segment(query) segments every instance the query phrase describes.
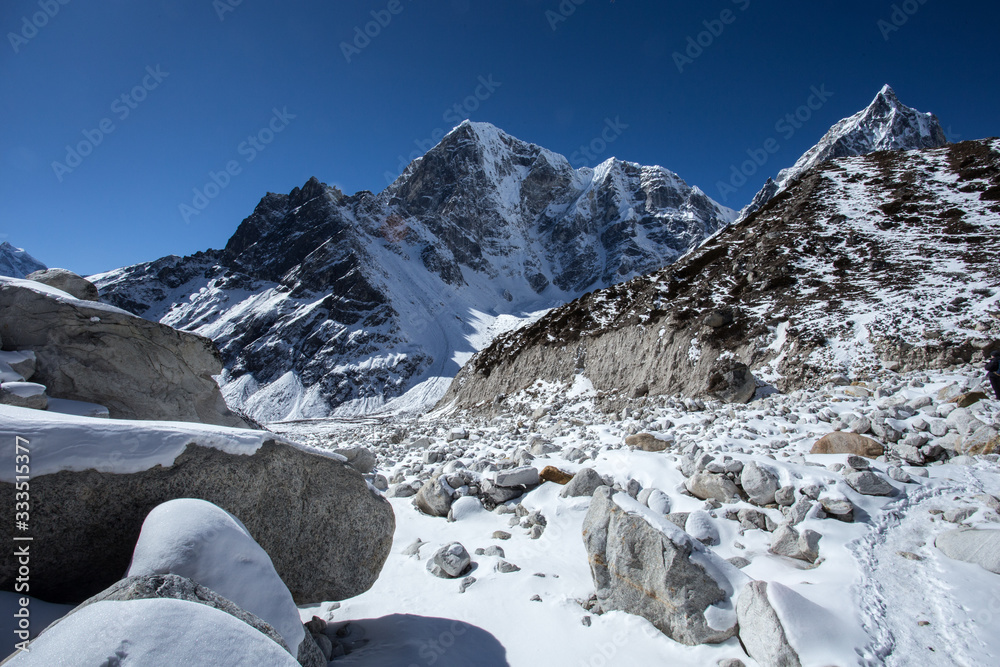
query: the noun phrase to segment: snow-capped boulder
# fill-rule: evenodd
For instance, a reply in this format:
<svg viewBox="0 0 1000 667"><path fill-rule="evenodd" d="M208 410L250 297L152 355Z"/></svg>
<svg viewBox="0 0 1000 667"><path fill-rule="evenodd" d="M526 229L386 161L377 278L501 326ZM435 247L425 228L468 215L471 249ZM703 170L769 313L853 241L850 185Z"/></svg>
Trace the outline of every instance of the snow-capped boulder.
<svg viewBox="0 0 1000 667"><path fill-rule="evenodd" d="M65 292L78 299L90 301L99 301L98 288L91 282L71 271L59 268L50 268L28 274L25 279L41 283Z"/></svg>
<svg viewBox="0 0 1000 667"><path fill-rule="evenodd" d="M36 369L37 361L35 354L30 351L0 351L0 381L4 382L13 381L30 381ZM12 372L16 375L18 379L10 378L4 375L5 372Z"/></svg>
<svg viewBox="0 0 1000 667"><path fill-rule="evenodd" d="M607 486L595 492L583 525L583 536L599 603L604 611L619 610L643 616L662 632L676 641L689 645L723 642L736 633L735 595L749 579L737 569L720 558L667 519L644 507L624 493L617 493Z"/></svg>
<svg viewBox="0 0 1000 667"><path fill-rule="evenodd" d="M215 591L186 577L174 574L148 574L139 576L128 576L100 593L90 598L71 611L70 614L76 613L92 604L108 601L124 602L132 600L166 598L202 604L221 610L256 629L266 635L283 648L288 650L286 639L271 624Z"/></svg>
<svg viewBox="0 0 1000 667"><path fill-rule="evenodd" d="M210 340L140 318L112 306L78 299L38 282L0 278L0 310L6 315L0 323L4 345L12 349L33 351L38 359L34 380L47 387L49 394L61 398L92 402L107 406L113 418L191 421L230 426L246 426L243 420L229 410L213 377L223 370L218 354Z"/></svg>
<svg viewBox="0 0 1000 667"><path fill-rule="evenodd" d="M6 664L17 667L48 667L65 663L70 658L74 664L98 665L125 664L148 665L164 664L164 656L169 655L169 665L212 665L216 667L299 667L299 663L284 648L260 631L226 612L204 604L175 599L155 598L126 601L105 601L87 605L43 633L30 644L30 652L19 652Z"/></svg>
<svg viewBox="0 0 1000 667"><path fill-rule="evenodd" d="M154 507L173 499L198 497L219 506L238 518L271 558L274 567L298 604L344 599L361 593L373 585L388 554L396 521L390 503L369 487L361 475L337 457L279 440L268 432L168 423L94 419L0 406L0 438L14 442L16 436L29 437L31 455L32 537L32 593L53 602L80 602L116 582L127 569L145 517ZM11 447L0 475L0 492L14 496L14 451ZM0 561L0 589L12 590L16 576L15 560ZM15 525L0 526L0 539L11 541Z"/></svg>
<svg viewBox="0 0 1000 667"><path fill-rule="evenodd" d="M49 404L45 386L34 382L5 382L0 385L0 404L40 410L45 410Z"/></svg>
<svg viewBox="0 0 1000 667"><path fill-rule="evenodd" d="M239 519L210 502L191 498L183 498L167 502L154 508L145 519L126 577L158 574L174 574L187 578L212 590L267 622L281 634L285 644L295 656L304 636L304 630L291 594L278 575L267 553L259 546Z"/></svg>

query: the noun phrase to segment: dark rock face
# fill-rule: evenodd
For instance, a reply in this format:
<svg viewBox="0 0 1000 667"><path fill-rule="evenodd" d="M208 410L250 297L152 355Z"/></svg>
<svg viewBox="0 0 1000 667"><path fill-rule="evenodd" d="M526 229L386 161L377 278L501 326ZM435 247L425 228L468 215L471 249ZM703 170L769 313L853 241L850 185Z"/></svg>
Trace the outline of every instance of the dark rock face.
<svg viewBox="0 0 1000 667"><path fill-rule="evenodd" d="M454 354L475 352L469 339L472 308L490 317L517 316L564 303L591 288L602 287L669 264L732 220L734 215L667 170L610 160L594 169L573 169L564 157L514 138L487 124L462 123L378 196L364 191L348 197L314 179L287 195L268 193L222 249L186 258L171 257L93 277L106 301L163 323L210 337L219 347L226 365L221 381L226 399L261 421L372 410L425 380L452 377L458 370Z"/></svg>
<svg viewBox="0 0 1000 667"><path fill-rule="evenodd" d="M388 554L396 521L390 503L369 489L360 474L342 462L302 451L289 445L268 441L252 456L235 455L191 444L168 469L159 466L134 474L65 471L31 478L34 526L32 548L32 594L53 602L80 602L117 582L126 572L145 517L154 507L175 498L202 498L237 516L268 555L298 605L343 599L362 593L373 585ZM9 558L0 568L0 589L13 590L17 563ZM13 500L14 484L0 482L0 494ZM12 525L0 531L0 537L12 540Z"/></svg>
<svg viewBox="0 0 1000 667"><path fill-rule="evenodd" d="M890 363L903 370L949 366L977 360L1000 335L998 320L985 314L996 291L981 285L1000 285L1000 269L988 252L1000 242L1000 229L986 222L1000 213L1000 140L990 139L915 151L884 151L861 157L834 159L812 168L752 216L723 230L685 258L664 270L592 293L548 313L532 325L501 335L463 367L440 404L491 411L496 395L511 395L539 379L570 383L580 371L601 391L625 397L643 385L650 396L678 393L744 401L751 393L751 374L764 378L783 392L814 384L835 373L864 379ZM836 349L852 349L850 358L837 357Z"/></svg>

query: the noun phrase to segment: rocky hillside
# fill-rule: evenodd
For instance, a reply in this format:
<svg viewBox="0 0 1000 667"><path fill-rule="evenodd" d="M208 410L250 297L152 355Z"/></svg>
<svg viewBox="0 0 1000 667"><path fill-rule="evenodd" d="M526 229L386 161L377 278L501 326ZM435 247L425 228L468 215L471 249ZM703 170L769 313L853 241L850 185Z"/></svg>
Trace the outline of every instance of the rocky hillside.
<svg viewBox="0 0 1000 667"><path fill-rule="evenodd" d="M990 253L1000 239L1000 140L990 139L910 152L879 152L863 157L833 159L810 168L755 214L715 235L698 250L667 269L591 294L553 311L530 326L502 336L472 360L455 379L440 406L488 408L539 379L569 384L581 373L599 390L612 395L674 394L711 395L730 400L748 400L755 384L770 383L785 392L840 373L854 380L877 375L881 370L945 367L980 358L1000 335L1000 270Z"/></svg>
<svg viewBox="0 0 1000 667"><path fill-rule="evenodd" d="M781 171L774 180L769 179L748 206L740 212L741 220L760 208L770 199L807 170L829 159L862 155L885 150L911 150L940 147L948 143L944 132L934 114L920 112L903 104L889 85L885 85L867 108L835 124L814 147L802 155L794 165Z"/></svg>
<svg viewBox="0 0 1000 667"><path fill-rule="evenodd" d="M162 259L92 277L104 300L142 316L213 339L226 361L221 383L228 402L262 421L428 406L438 399L463 363L499 333L589 290L613 284L671 263L735 218L735 212L719 205L668 170L610 159L595 168L573 169L564 157L507 135L489 124L464 122L378 196L364 191L348 197L314 179L289 194L267 194L222 250Z"/></svg>

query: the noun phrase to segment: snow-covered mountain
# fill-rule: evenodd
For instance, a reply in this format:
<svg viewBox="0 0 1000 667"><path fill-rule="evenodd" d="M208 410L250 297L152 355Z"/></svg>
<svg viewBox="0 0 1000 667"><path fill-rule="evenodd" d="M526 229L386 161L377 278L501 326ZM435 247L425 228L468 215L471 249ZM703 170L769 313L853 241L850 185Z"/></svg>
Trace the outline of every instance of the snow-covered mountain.
<svg viewBox="0 0 1000 667"><path fill-rule="evenodd" d="M740 213L741 220L760 208L792 181L814 166L829 159L863 155L880 150L910 150L941 147L948 142L935 114L920 112L903 104L889 85L885 85L867 108L834 124L818 143L801 156L793 166L780 171L775 179L769 179L751 202Z"/></svg>
<svg viewBox="0 0 1000 667"><path fill-rule="evenodd" d="M444 405L502 410L497 401L540 380L571 385L581 373L600 391L619 396L670 394L722 396L739 388L748 368L757 378L786 392L821 382L834 375L863 380L890 371L961 366L979 358L1000 340L1000 268L990 253L1000 240L1000 139L988 139L914 151L888 151L822 162L805 172L761 210L727 228L671 267L591 294L551 312L533 324L500 337L461 370L444 400Z"/></svg>
<svg viewBox="0 0 1000 667"><path fill-rule="evenodd" d="M23 249L15 247L4 240L0 245L0 275L16 278L22 278L33 272L47 269L46 265L34 258Z"/></svg>
<svg viewBox="0 0 1000 667"><path fill-rule="evenodd" d="M440 397L462 364L498 334L590 290L611 285L669 264L735 219L735 212L718 204L668 170L609 159L595 168L573 169L563 156L517 139L488 124L465 121L378 195L363 191L349 197L313 178L287 195L267 193L223 249L183 258L173 256L92 277L104 300L151 319L211 337L219 346L227 366L220 380L226 399L259 420L266 421L428 406Z"/></svg>

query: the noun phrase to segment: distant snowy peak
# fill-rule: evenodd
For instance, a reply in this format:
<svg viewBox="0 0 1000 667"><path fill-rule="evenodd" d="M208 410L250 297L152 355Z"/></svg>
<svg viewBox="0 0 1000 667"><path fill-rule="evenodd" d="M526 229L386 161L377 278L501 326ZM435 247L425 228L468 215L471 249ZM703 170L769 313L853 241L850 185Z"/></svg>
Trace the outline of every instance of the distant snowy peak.
<svg viewBox="0 0 1000 667"><path fill-rule="evenodd" d="M910 150L941 147L948 143L944 132L935 114L920 112L903 104L889 85L885 85L868 107L854 115L835 123L818 143L801 156L793 166L780 171L776 179L768 181L751 203L740 212L740 219L744 218L761 207L776 194L787 187L789 183L812 167L829 159L865 155L876 151L889 150Z"/></svg>
<svg viewBox="0 0 1000 667"><path fill-rule="evenodd" d="M27 275L36 271L45 270L47 266L30 255L23 249L16 247L5 241L0 244L0 275L16 278L23 278Z"/></svg>

